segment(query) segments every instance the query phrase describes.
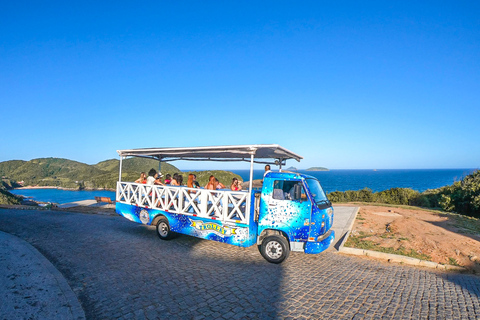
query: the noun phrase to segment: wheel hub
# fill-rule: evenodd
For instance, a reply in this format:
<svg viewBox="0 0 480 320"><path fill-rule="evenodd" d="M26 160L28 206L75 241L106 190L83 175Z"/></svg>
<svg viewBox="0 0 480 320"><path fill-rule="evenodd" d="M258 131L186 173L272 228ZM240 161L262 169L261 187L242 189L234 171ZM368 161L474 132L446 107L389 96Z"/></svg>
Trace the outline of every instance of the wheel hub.
<svg viewBox="0 0 480 320"><path fill-rule="evenodd" d="M166 236L168 232L167 229L167 225L165 223L161 223L160 228L159 226L159 231L160 235L165 236Z"/></svg>
<svg viewBox="0 0 480 320"><path fill-rule="evenodd" d="M281 244L275 241L270 241L266 246L266 252L270 258L275 259L281 258L283 251Z"/></svg>

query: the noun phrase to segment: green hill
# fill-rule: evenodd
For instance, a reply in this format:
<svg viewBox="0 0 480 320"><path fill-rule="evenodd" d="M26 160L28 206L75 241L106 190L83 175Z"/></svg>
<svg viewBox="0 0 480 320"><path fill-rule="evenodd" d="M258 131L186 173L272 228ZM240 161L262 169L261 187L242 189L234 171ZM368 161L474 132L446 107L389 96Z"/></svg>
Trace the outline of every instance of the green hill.
<svg viewBox="0 0 480 320"><path fill-rule="evenodd" d="M4 177L9 175L7 174L13 171L17 168L21 166L22 164L26 163L26 161L20 160L10 160L8 161L0 162L0 176Z"/></svg>
<svg viewBox="0 0 480 320"><path fill-rule="evenodd" d="M40 158L27 161L15 160L0 162L0 175L16 181L23 181L24 186L55 186L64 188L81 189L115 189L119 173L119 165L120 161L115 159L105 160L94 165L90 165L83 163L66 159L58 158ZM158 170L158 161L151 159L133 157L122 161L122 181L134 181L139 178L141 172L147 172L152 168ZM197 175L197 179L201 185L205 185L211 173L214 175L223 183L228 186L231 182L232 178L236 177L241 180L239 176L227 171L209 171L195 172ZM182 172L176 167L168 163L161 163L161 169L162 175L178 173L182 174L186 185L189 172Z"/></svg>
<svg viewBox="0 0 480 320"><path fill-rule="evenodd" d="M97 168L98 169L107 171L116 170L118 171L118 168L119 160L113 159L109 159L111 160L106 160L98 163L93 166Z"/></svg>

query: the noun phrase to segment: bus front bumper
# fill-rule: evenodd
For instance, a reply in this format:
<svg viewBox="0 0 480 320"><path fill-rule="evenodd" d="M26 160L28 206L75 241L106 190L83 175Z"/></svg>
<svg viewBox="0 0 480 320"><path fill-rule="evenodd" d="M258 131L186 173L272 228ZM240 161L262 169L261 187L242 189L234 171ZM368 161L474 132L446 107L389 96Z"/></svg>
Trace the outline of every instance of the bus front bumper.
<svg viewBox="0 0 480 320"><path fill-rule="evenodd" d="M304 252L308 254L317 254L324 251L329 248L335 237L335 233L333 230L329 230L322 239L321 241L317 242L307 242L305 243Z"/></svg>

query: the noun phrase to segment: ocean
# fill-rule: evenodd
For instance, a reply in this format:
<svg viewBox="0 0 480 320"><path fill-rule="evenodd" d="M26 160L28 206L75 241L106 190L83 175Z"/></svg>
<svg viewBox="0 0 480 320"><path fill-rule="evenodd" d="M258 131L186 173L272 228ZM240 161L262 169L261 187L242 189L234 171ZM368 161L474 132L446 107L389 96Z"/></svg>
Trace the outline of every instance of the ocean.
<svg viewBox="0 0 480 320"><path fill-rule="evenodd" d="M422 192L428 189L433 189L453 184L454 182L462 180L467 175L473 173L476 169L385 169L383 170L345 170L313 171L299 170L294 172L296 172L312 176L318 179L326 192L357 190L368 188L375 192L381 191L393 188L410 188L417 191ZM244 181L249 180L249 170L233 170L231 171L241 176ZM264 172L263 170L254 170L254 179L262 179Z"/></svg>
<svg viewBox="0 0 480 320"><path fill-rule="evenodd" d="M375 192L381 191L396 187L401 188L410 188L422 192L428 189L433 189L453 184L454 182L462 180L465 176L472 173L476 169L390 169L388 170L346 170L312 171L298 170L299 173L310 175L316 177L321 183L325 191L328 193L336 191L357 190L368 188ZM73 191L54 189L17 189L10 192L30 197L37 201L61 203L92 199L96 196L100 196L109 197L115 200L115 192L102 190L96 191ZM249 170L230 170L241 176L244 181L249 180ZM264 170L254 170L254 179L262 179ZM230 181L222 181L226 186Z"/></svg>

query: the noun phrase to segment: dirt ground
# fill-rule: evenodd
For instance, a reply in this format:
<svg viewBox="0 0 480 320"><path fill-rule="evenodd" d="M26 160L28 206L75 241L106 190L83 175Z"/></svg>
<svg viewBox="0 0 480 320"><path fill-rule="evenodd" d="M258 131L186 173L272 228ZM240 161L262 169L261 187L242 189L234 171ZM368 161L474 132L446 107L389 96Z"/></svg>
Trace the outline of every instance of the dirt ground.
<svg viewBox="0 0 480 320"><path fill-rule="evenodd" d="M480 220L459 215L442 213L406 207L365 206L361 205L350 236L371 245L409 252L414 249L415 254L424 255L423 259L439 263L463 266L475 273L480 273Z"/></svg>

